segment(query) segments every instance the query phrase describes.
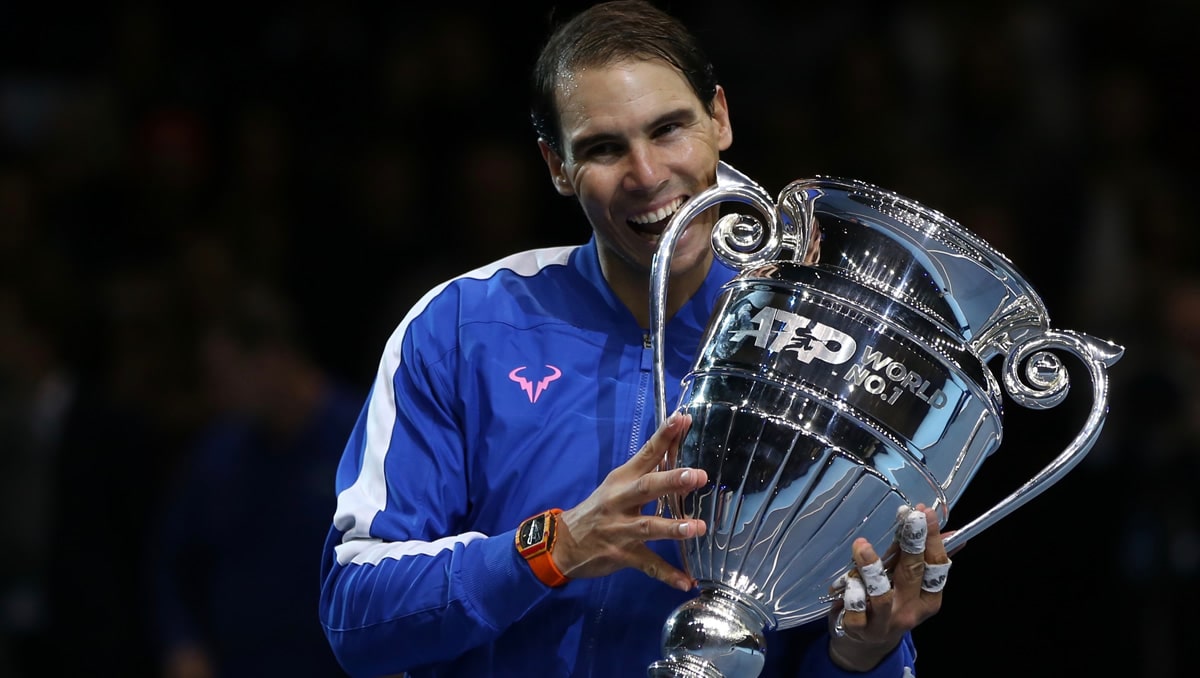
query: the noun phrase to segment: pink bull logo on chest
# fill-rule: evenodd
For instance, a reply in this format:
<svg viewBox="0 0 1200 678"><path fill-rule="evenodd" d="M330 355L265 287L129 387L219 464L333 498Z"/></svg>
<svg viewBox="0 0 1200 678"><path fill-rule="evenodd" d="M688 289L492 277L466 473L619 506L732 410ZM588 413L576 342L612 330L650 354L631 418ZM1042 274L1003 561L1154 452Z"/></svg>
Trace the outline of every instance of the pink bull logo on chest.
<svg viewBox="0 0 1200 678"><path fill-rule="evenodd" d="M540 396L546 389L550 383L560 378L562 374L560 369L552 365L548 364L544 366L551 372L534 383L520 374L528 367L526 366L521 366L514 369L508 374L509 379L517 383L527 394L531 403L536 403Z"/></svg>

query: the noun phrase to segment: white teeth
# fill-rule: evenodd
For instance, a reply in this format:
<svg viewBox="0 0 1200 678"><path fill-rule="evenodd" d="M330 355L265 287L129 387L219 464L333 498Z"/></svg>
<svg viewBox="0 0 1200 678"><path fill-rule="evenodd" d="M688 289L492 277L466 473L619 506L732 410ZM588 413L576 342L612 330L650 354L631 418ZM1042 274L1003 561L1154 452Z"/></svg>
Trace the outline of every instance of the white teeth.
<svg viewBox="0 0 1200 678"><path fill-rule="evenodd" d="M652 212L635 216L629 219L630 222L641 225L659 222L670 217L679 209L683 202L683 197L678 197L669 204Z"/></svg>

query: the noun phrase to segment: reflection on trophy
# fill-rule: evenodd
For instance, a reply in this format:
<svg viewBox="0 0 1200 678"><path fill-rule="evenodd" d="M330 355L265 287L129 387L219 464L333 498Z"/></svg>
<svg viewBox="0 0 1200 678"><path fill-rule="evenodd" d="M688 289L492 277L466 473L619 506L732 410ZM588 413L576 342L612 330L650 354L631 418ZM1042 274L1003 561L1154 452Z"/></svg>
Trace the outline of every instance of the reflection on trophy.
<svg viewBox="0 0 1200 678"><path fill-rule="evenodd" d="M765 661L764 631L793 627L827 615L835 583L851 569L851 543L864 536L883 554L891 541L898 511L922 503L934 509L944 527L950 511L985 460L1001 444L1003 393L1022 407L1053 408L1066 398L1070 383L1060 353L1085 364L1093 385L1093 405L1080 433L1044 469L1009 496L956 531L945 544L953 550L1058 481L1079 462L1096 441L1107 413L1107 370L1124 353L1122 347L1082 334L1051 329L1044 303L1007 258L954 221L918 203L861 182L822 177L790 183L775 200L753 181L721 162L717 185L691 199L674 217L660 241L652 272L651 317L658 421L666 420L663 356L664 307L669 264L679 232L700 213L724 201L750 207L719 218L712 237L715 254L741 272L723 289L677 406L693 418L691 430L664 466L705 468L710 483L690 495L663 498L663 511L708 522L708 534L682 543L685 568L700 582L700 595L677 608L664 623L663 658L648 667L650 677L740 678L758 676Z"/></svg>

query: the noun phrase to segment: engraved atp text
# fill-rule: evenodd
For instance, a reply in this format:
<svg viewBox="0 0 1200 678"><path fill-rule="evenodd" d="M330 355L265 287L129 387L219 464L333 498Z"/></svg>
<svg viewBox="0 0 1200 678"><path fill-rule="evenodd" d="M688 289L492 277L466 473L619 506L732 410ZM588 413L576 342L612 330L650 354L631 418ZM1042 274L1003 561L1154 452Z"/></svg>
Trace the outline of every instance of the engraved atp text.
<svg viewBox="0 0 1200 678"><path fill-rule="evenodd" d="M943 408L949 400L942 390L931 386L931 382L892 358L884 355L870 346L866 346L860 363L850 366L844 377L846 381L861 387L869 393L878 395L889 404L894 404L903 391L908 391L934 408Z"/></svg>
<svg viewBox="0 0 1200 678"><path fill-rule="evenodd" d="M857 348L856 342L850 335L801 315L767 306L760 311L751 319L755 329L735 330L731 339L736 342L747 336L753 336L755 346L777 353L787 351L794 353L800 362L809 363L814 359L835 365L844 363L852 358Z"/></svg>

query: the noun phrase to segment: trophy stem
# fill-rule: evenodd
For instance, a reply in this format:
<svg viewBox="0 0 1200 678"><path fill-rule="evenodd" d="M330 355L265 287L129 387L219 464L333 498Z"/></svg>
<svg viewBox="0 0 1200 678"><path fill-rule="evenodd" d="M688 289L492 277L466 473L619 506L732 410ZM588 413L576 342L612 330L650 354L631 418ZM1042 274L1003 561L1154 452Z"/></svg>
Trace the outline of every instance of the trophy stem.
<svg viewBox="0 0 1200 678"><path fill-rule="evenodd" d="M734 590L713 582L704 582L699 596L677 607L664 624L662 648L665 659L653 663L648 670L649 678L756 678L764 667L766 650L764 632L770 620L755 602Z"/></svg>

